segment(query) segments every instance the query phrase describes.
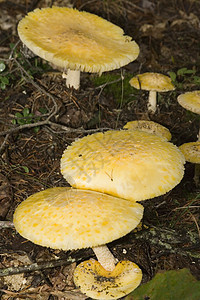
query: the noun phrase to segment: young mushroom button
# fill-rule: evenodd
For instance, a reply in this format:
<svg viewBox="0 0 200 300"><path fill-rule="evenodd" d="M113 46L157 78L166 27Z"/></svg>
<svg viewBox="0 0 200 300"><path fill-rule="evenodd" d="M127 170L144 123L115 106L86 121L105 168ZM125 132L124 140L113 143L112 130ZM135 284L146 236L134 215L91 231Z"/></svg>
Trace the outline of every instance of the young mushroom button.
<svg viewBox="0 0 200 300"><path fill-rule="evenodd" d="M27 16L20 21L18 27L18 34L23 43L34 53L44 59L63 69L64 73L67 68L67 75L65 75L67 87L73 87L78 90L80 83L80 71L99 73L116 69L125 65L136 59L139 54L139 47L131 37L124 35L124 31L119 27L93 14L66 7L53 7L49 8L35 9L33 12L29 12Z"/></svg>
<svg viewBox="0 0 200 300"><path fill-rule="evenodd" d="M86 263L85 272L91 272L89 278L85 278L88 289L93 289L98 290L99 299L104 299L104 292L100 293L100 281L102 282L102 290L106 286L107 295L111 294L116 295L111 299L116 299L125 295L138 286L142 277L141 271L134 263L126 261L118 263L115 267L116 260L108 249L105 244L121 237L133 230L139 223L143 215L143 205L97 192L61 187L56 187L39 192L29 197L16 208L13 218L14 225L19 234L36 244L56 249L69 250L92 247L98 259L98 262L90 261ZM90 296L90 294L85 287L81 288L82 284L81 274L84 268L82 264L76 271L75 282L83 292ZM99 282L95 281L93 268L100 273L97 275L102 277ZM92 266L92 269L88 270L88 265ZM110 280L110 284L106 283ZM135 278L136 281L132 283Z"/></svg>

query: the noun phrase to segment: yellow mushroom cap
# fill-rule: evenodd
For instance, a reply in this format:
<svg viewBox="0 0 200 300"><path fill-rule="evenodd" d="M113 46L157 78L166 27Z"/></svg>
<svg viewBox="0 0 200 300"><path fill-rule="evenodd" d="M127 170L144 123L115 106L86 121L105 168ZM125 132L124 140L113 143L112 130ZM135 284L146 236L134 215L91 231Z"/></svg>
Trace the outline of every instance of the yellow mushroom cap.
<svg viewBox="0 0 200 300"><path fill-rule="evenodd" d="M109 299L118 299L126 295L135 289L140 283L142 279L142 273L139 267L134 263L130 261L121 261L118 263L113 271L106 271L100 264L100 263L92 259L82 263L78 265L74 272L74 281L76 286L80 288L81 292L85 294L93 299L102 299L100 300Z"/></svg>
<svg viewBox="0 0 200 300"><path fill-rule="evenodd" d="M165 138L167 142L168 141L171 140L171 134L169 130L165 127L155 122L147 120L135 120L127 123L123 128L123 129L134 130L138 130L153 134Z"/></svg>
<svg viewBox="0 0 200 300"><path fill-rule="evenodd" d="M198 142L191 142L182 144L179 148L183 154L186 160L187 161L193 163L200 164L200 141L196 141Z"/></svg>
<svg viewBox="0 0 200 300"><path fill-rule="evenodd" d="M158 73L154 73L148 72L146 73L140 74L134 77L129 81L130 85L137 89L147 90L149 91L166 92L172 90L176 89L175 88L171 81L171 78L165 75Z"/></svg>
<svg viewBox="0 0 200 300"><path fill-rule="evenodd" d="M177 99L179 104L186 109L195 113L200 114L200 90L195 90L197 91L187 92L183 94L179 95Z"/></svg>
<svg viewBox="0 0 200 300"><path fill-rule="evenodd" d="M160 137L141 131L125 130L120 131L108 131L104 133L96 133L77 140L65 150L61 159L61 172L66 180L74 187L79 188L95 190L134 201L139 201L155 197L166 193L179 183L183 176L184 170L184 158L180 150L176 146Z"/></svg>
<svg viewBox="0 0 200 300"><path fill-rule="evenodd" d="M23 43L37 55L59 67L90 72L96 72L100 73L122 67L123 66L136 59L139 53L139 46L133 41L131 37L124 35L124 31L119 27L93 14L85 12L81 12L75 9L64 7L53 7L49 8L36 9L32 12L29 12L27 16L20 21L18 27L18 34Z"/></svg>
<svg viewBox="0 0 200 300"><path fill-rule="evenodd" d="M36 244L57 249L61 249L65 250L92 247L104 244L124 236L137 226L143 215L143 206L137 203L132 203L126 200L117 198L104 194L92 191L80 190L64 187L54 187L34 194L22 202L17 208L14 214L14 225L19 234Z"/></svg>

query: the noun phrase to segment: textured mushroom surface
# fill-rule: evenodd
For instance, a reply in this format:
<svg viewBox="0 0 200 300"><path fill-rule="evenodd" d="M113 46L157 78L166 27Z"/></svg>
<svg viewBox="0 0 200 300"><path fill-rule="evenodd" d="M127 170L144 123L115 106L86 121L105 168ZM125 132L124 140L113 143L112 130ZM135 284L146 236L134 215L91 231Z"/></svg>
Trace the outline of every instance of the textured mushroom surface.
<svg viewBox="0 0 200 300"><path fill-rule="evenodd" d="M187 161L193 163L200 164L200 141L196 141L198 142L194 142L186 143L180 146L179 148L182 152L186 160Z"/></svg>
<svg viewBox="0 0 200 300"><path fill-rule="evenodd" d="M75 9L64 7L53 7L49 8L36 9L32 12L29 12L27 16L20 21L18 27L18 33L23 43L37 55L54 64L59 67L73 69L80 69L81 71L102 73L102 72L119 68L136 59L139 53L139 46L128 36L126 36L121 28L93 14L85 12L81 12Z"/></svg>
<svg viewBox="0 0 200 300"><path fill-rule="evenodd" d="M120 131L108 131L104 133L96 133L77 140L65 150L61 159L61 171L64 177L73 187L94 190L110 194L130 200L137 201L148 199L164 194L170 190L179 183L183 176L184 170L184 157L181 152L176 146L162 138L142 131L126 130Z"/></svg>
<svg viewBox="0 0 200 300"><path fill-rule="evenodd" d="M134 77L129 81L130 85L136 88L136 89L149 90L147 91L153 90L159 92L163 92L168 91L176 89L175 88L171 81L171 78L165 75L158 73L152 73L148 72L146 73L140 74Z"/></svg>
<svg viewBox="0 0 200 300"><path fill-rule="evenodd" d="M165 138L167 142L168 141L171 140L171 134L169 130L165 127L155 122L147 120L135 120L129 122L123 127L124 129L133 130L138 130L153 134Z"/></svg>
<svg viewBox="0 0 200 300"><path fill-rule="evenodd" d="M179 95L177 99L179 104L186 109L198 114L200 114L200 92L198 89L197 91L187 92L183 94Z"/></svg>
<svg viewBox="0 0 200 300"><path fill-rule="evenodd" d="M137 203L133 203L124 199L120 199L101 193L90 191L80 190L64 187L56 187L39 192L29 197L20 204L15 211L13 221L15 227L19 234L28 239L36 244L53 248L66 250L73 249L92 247L108 243L125 235L137 226L143 215L143 206Z"/></svg>
<svg viewBox="0 0 200 300"><path fill-rule="evenodd" d="M82 293L84 293L89 297L93 299L117 299L122 297L126 295L135 289L140 283L142 279L142 273L139 267L134 263L130 261L121 261L118 263L113 271L106 271L100 264L100 263L92 259L79 264L76 268L74 274L74 281L77 287L79 287Z"/></svg>

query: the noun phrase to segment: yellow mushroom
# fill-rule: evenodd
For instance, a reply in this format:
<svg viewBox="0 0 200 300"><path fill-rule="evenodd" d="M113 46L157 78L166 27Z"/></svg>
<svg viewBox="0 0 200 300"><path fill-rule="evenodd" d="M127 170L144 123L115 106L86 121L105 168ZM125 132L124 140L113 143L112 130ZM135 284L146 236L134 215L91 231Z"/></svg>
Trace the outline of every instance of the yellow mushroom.
<svg viewBox="0 0 200 300"><path fill-rule="evenodd" d="M187 92L183 94L179 95L177 99L179 104L186 109L193 112L194 113L200 114L200 90L194 90L196 91L188 92ZM199 142L200 140L200 127L199 129L198 136L197 135Z"/></svg>
<svg viewBox="0 0 200 300"><path fill-rule="evenodd" d="M122 294L125 295L131 291L140 283L142 276L141 270L133 263L128 261L122 262L116 265L116 260L105 244L121 237L133 230L139 223L143 215L143 207L142 205L101 193L64 187L55 187L37 193L29 197L20 204L16 209L13 218L13 222L16 229L20 235L36 244L56 249L69 250L92 247L98 259L98 263L91 260L89 263L94 268L100 272L98 276L107 276L111 283L106 287L107 291L107 295L113 294L112 299L118 299ZM88 261L77 267L75 275L75 282L81 289L85 293L90 296L89 288L98 291L99 299L103 299L105 291L103 290L106 283L105 277L102 277L102 291L99 290L101 280L92 281L88 278L93 276L93 269L88 269ZM84 284L87 284L88 291L82 286L80 272L84 273L84 267L86 272L89 277L85 277ZM130 282L135 279L135 283Z"/></svg>
<svg viewBox="0 0 200 300"><path fill-rule="evenodd" d="M32 12L29 12L27 16L20 21L18 27L18 33L21 40L32 52L46 60L63 69L68 69L67 74L67 86L78 89L80 84L80 71L100 73L119 68L127 64L136 59L139 53L139 46L133 41L131 37L124 35L124 31L119 27L93 14L66 7L53 7L51 8L36 9Z"/></svg>
<svg viewBox="0 0 200 300"><path fill-rule="evenodd" d="M135 120L127 123L122 129L135 130L143 131L149 133L154 134L161 137L165 138L167 142L168 141L171 140L171 134L169 130L165 127L155 122L147 120Z"/></svg>
<svg viewBox="0 0 200 300"><path fill-rule="evenodd" d="M197 187L199 185L200 171L200 141L195 141L197 142L191 142L182 144L179 148L183 154L186 160L187 161L195 164L194 181Z"/></svg>
<svg viewBox="0 0 200 300"><path fill-rule="evenodd" d="M157 99L157 92L165 92L170 91L175 89L175 88L171 81L170 77L167 76L159 73L154 73L148 72L146 73L140 74L134 77L129 81L130 85L137 89L145 90L149 91L148 106L148 111L152 113L156 113Z"/></svg>
<svg viewBox="0 0 200 300"><path fill-rule="evenodd" d="M61 159L61 172L66 180L74 187L78 188L94 190L106 193L133 201L139 201L152 198L166 193L178 184L182 179L184 172L184 157L181 152L176 146L162 138L142 131L126 130L120 131L108 131L104 133L96 133L77 140L70 145L64 152Z"/></svg>

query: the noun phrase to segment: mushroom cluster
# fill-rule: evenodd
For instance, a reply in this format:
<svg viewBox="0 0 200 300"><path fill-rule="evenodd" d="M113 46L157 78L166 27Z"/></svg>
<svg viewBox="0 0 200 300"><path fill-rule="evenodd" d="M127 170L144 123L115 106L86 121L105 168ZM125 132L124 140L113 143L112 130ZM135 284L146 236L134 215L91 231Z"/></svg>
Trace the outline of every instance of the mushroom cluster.
<svg viewBox="0 0 200 300"><path fill-rule="evenodd" d="M138 286L142 279L142 271L136 264L130 261L122 261L118 262L109 250L106 244L127 234L137 227L143 216L143 206L136 201L153 198L167 192L180 182L183 176L184 168L184 158L180 150L170 142L166 141L166 137L161 137L154 134L136 130L129 130L108 131L104 133L96 133L77 140L65 150L61 159L61 172L72 187L55 187L37 193L27 198L16 208L13 220L16 230L24 237L39 245L65 250L85 248L92 247L98 261L93 259L83 262L76 267L74 274L74 281L77 287L88 296L94 299L118 299L128 294Z"/></svg>
<svg viewBox="0 0 200 300"><path fill-rule="evenodd" d="M137 121L137 123L128 123L123 130L110 131L92 134L77 140L67 147L61 158L61 173L72 187L55 187L37 193L27 198L16 208L13 219L16 230L25 238L37 244L55 249L70 250L92 247L98 261L91 259L80 264L76 268L74 274L74 281L76 286L89 297L96 299L118 299L128 294L138 286L142 279L142 272L136 264L130 261L122 261L118 262L109 250L106 244L127 234L137 227L143 216L143 206L137 202L159 196L164 194L176 186L182 179L184 172L184 157L181 151L176 146L169 142L171 135L167 129L152 122L147 123ZM80 71L102 73L125 65L137 58L139 51L138 45L117 26L95 15L70 8L62 7L35 9L19 22L18 31L20 38L24 44L36 54L66 71L67 86L78 89L80 84ZM150 76L155 86L150 81L150 93L149 108L153 113L156 109L156 91L166 91L175 89L166 75L160 79L160 75L155 74ZM147 89L146 82L150 75L146 73L130 81L137 88ZM162 80L158 84L157 79Z"/></svg>

